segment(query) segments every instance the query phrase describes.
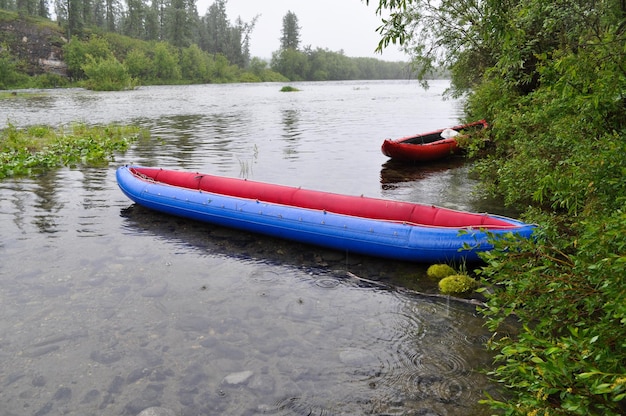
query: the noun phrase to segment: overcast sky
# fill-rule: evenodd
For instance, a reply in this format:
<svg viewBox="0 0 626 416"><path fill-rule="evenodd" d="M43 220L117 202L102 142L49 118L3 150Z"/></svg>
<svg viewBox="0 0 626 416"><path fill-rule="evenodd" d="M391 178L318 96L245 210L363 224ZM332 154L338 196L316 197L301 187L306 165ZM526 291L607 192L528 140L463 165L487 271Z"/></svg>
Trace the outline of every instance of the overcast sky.
<svg viewBox="0 0 626 416"><path fill-rule="evenodd" d="M395 45L391 45L380 54L374 52L381 37L375 30L381 23L381 17L376 15L377 0L370 0L369 6L360 0L227 0L226 5L227 17L233 25L239 16L245 22L251 22L255 15L260 15L251 36L251 55L263 58L271 58L271 54L279 49L282 30L282 19L289 10L296 14L300 28L301 47L309 46L337 52L341 50L349 57L372 57L389 61L408 61L407 56L399 51ZM197 7L199 15L203 17L214 0L198 0Z"/></svg>

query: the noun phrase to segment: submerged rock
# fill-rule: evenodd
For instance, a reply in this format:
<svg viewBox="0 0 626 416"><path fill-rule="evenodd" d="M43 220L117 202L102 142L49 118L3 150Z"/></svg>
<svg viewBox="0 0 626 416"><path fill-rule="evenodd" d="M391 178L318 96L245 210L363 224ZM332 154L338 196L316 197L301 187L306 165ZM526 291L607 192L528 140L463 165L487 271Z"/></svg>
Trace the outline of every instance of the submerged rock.
<svg viewBox="0 0 626 416"><path fill-rule="evenodd" d="M240 371L242 372L232 373L226 376L222 381L226 384L233 385L237 385L242 384L247 382L253 374L253 372L251 371Z"/></svg>
<svg viewBox="0 0 626 416"><path fill-rule="evenodd" d="M146 409L145 409L138 414L138 416L176 416L176 414L171 410L166 408L160 407L151 407Z"/></svg>

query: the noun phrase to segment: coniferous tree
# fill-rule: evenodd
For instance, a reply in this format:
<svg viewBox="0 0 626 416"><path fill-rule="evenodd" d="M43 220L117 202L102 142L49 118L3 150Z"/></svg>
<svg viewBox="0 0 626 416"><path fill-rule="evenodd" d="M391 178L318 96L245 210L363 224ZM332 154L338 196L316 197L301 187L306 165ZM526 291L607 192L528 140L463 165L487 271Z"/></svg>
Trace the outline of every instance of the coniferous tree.
<svg viewBox="0 0 626 416"><path fill-rule="evenodd" d="M67 8L67 27L66 27L68 38L81 33L83 29L84 25L82 18L83 15L82 10L82 5L80 0L66 0Z"/></svg>
<svg viewBox="0 0 626 416"><path fill-rule="evenodd" d="M16 2L16 6L17 10L21 13L27 14L29 5L27 0L17 0Z"/></svg>
<svg viewBox="0 0 626 416"><path fill-rule="evenodd" d="M283 23L281 41L281 50L291 49L298 50L300 43L300 28L298 24L298 19L294 12L288 11L286 15L283 18Z"/></svg>
<svg viewBox="0 0 626 416"><path fill-rule="evenodd" d="M144 5L142 0L126 0L126 6L127 8L124 21L123 33L128 36L136 38L141 38L143 33L144 13Z"/></svg>
<svg viewBox="0 0 626 416"><path fill-rule="evenodd" d="M162 40L165 38L164 33L165 15L168 5L167 0L152 0L150 7L146 9L145 34L145 40Z"/></svg>
<svg viewBox="0 0 626 416"><path fill-rule="evenodd" d="M160 40L161 31L160 29L159 14L158 1L153 0L148 8L146 7L145 13L145 17L144 40Z"/></svg>
<svg viewBox="0 0 626 416"><path fill-rule="evenodd" d="M107 31L111 32L115 32L117 27L117 21L119 6L118 0L105 0L105 26Z"/></svg>
<svg viewBox="0 0 626 416"><path fill-rule="evenodd" d="M106 24L105 12L106 8L105 7L104 0L95 0L93 3L93 11L92 9L93 17L93 24L97 27L105 30L107 29Z"/></svg>
<svg viewBox="0 0 626 416"><path fill-rule="evenodd" d="M184 47L189 46L192 42L192 37L195 32L197 24L197 12L193 0L172 0L166 12L165 31L167 41L177 47Z"/></svg>
<svg viewBox="0 0 626 416"><path fill-rule="evenodd" d="M200 47L204 50L211 54L216 54L220 53L225 54L226 46L229 42L229 31L230 25L227 18L226 9L226 0L216 0L208 9L206 14L202 19L202 36L200 40Z"/></svg>
<svg viewBox="0 0 626 416"><path fill-rule="evenodd" d="M250 34L256 23L258 16L255 16L251 22L245 22L239 17L234 26L229 22L226 10L226 0L216 0L208 9L206 14L199 20L198 40L198 44L201 49L213 55L220 54L224 55L230 63L235 64L243 68L247 66L250 59L249 50Z"/></svg>
<svg viewBox="0 0 626 416"><path fill-rule="evenodd" d="M251 22L245 22L240 18L237 19L237 24L233 31L237 32L237 42L236 47L239 52L240 60L231 60L231 62L236 64L243 68L247 67L250 61L250 41L251 37L250 35L255 26L259 16L257 14Z"/></svg>
<svg viewBox="0 0 626 416"><path fill-rule="evenodd" d="M16 5L14 0L0 0L0 9L10 10L11 11L15 10Z"/></svg>
<svg viewBox="0 0 626 416"><path fill-rule="evenodd" d="M49 13L48 4L47 0L39 0L38 3L37 14L39 17L46 18L50 18Z"/></svg>
<svg viewBox="0 0 626 416"><path fill-rule="evenodd" d="M89 27L95 25L94 6L94 0L81 0L80 6L81 20L85 26Z"/></svg>

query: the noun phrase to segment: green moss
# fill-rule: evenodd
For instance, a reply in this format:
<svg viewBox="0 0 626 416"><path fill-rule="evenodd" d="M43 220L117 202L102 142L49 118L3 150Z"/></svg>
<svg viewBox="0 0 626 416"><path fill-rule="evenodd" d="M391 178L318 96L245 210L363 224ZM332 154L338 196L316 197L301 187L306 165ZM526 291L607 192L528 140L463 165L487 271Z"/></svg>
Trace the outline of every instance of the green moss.
<svg viewBox="0 0 626 416"><path fill-rule="evenodd" d="M456 275L451 275L444 278L439 282L439 288L441 293L451 295L463 295L468 293L472 291L478 287L478 282L474 279L466 275L462 274L454 274Z"/></svg>
<svg viewBox="0 0 626 416"><path fill-rule="evenodd" d="M451 275L457 274L457 272L450 266L446 264L435 264L430 266L427 270L427 276L433 279L440 280Z"/></svg>

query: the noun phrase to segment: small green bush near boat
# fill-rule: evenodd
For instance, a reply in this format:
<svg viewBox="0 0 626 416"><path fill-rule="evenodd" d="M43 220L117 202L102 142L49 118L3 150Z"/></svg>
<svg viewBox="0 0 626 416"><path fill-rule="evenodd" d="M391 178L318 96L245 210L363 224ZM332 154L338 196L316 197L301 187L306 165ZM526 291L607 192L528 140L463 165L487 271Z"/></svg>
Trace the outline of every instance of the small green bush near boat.
<svg viewBox="0 0 626 416"><path fill-rule="evenodd" d="M0 131L0 178L15 176L25 176L40 173L46 170L62 166L73 166L80 163L92 165L105 164L112 160L115 152L123 152L129 147L130 143L138 139L142 132L139 127L114 125L100 126L89 126L79 123L67 127L53 128L49 126L31 126L23 129L19 129L11 125Z"/></svg>
<svg viewBox="0 0 626 416"><path fill-rule="evenodd" d="M300 91L300 90L294 87L290 86L285 86L281 88L281 92L295 92Z"/></svg>
<svg viewBox="0 0 626 416"><path fill-rule="evenodd" d="M427 270L427 276L433 279L440 280L451 275L457 274L457 272L450 266L446 264L432 264Z"/></svg>
<svg viewBox="0 0 626 416"><path fill-rule="evenodd" d="M451 295L464 295L472 291L478 287L478 282L474 279L466 275L462 274L454 274L444 278L439 281L439 288L441 293Z"/></svg>

